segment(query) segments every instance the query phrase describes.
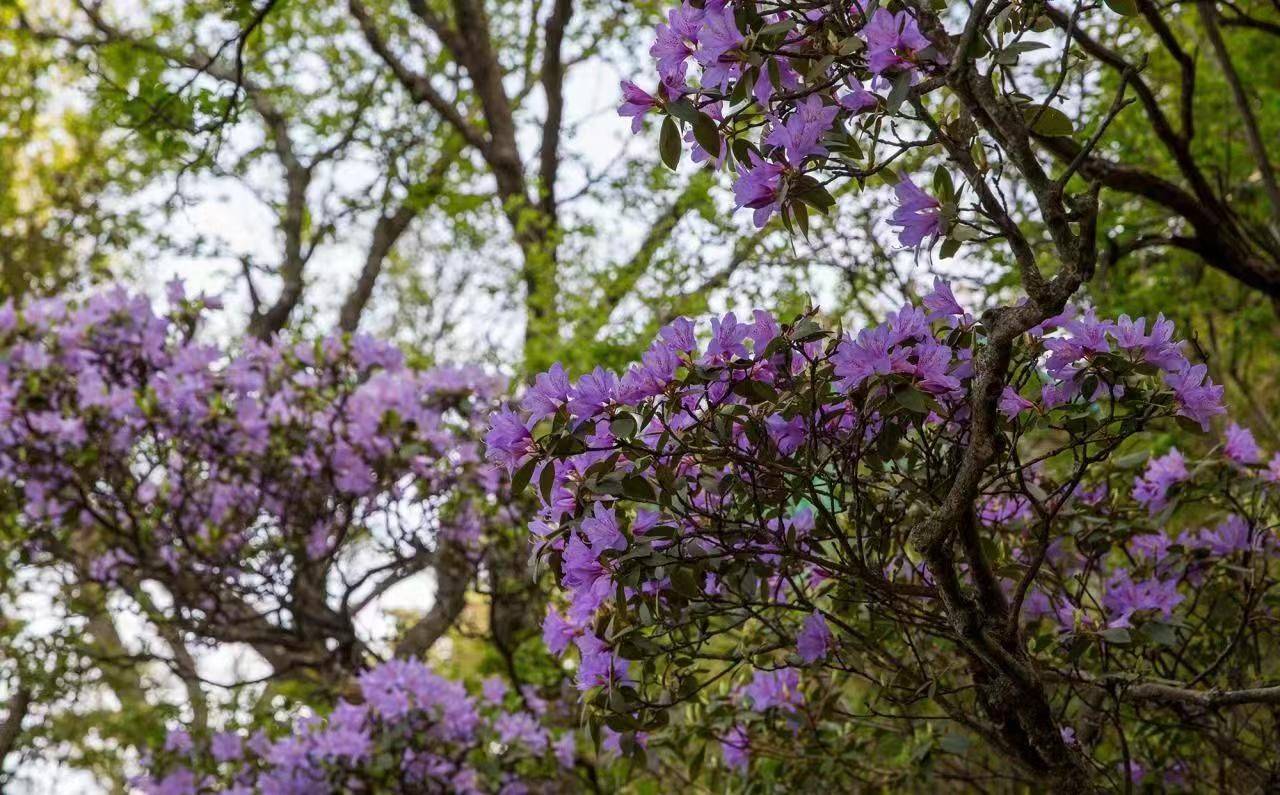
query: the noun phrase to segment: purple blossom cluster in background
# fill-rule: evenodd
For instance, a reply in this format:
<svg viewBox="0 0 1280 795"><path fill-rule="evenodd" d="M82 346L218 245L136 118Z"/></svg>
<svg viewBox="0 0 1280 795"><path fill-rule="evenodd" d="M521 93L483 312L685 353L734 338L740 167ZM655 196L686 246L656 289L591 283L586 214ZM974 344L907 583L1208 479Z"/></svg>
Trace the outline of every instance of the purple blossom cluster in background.
<svg viewBox="0 0 1280 795"><path fill-rule="evenodd" d="M509 711L506 705L515 699L470 697L462 684L440 676L415 659L387 661L358 677L359 703L341 701L326 717L301 720L291 732L275 739L261 732L247 736L234 732L220 732L198 745L185 730L171 731L162 749L148 762L152 772L133 783L147 795L192 795L216 792L268 795L308 795L360 791L488 793L514 795L540 788L566 786L564 771L572 769L576 761L576 733L549 728L552 716L542 707Z"/></svg>
<svg viewBox="0 0 1280 795"><path fill-rule="evenodd" d="M200 342L199 325L216 303L207 297L188 299L175 282L168 311L160 312L145 298L116 287L79 300L45 299L0 307L0 486L21 494L27 551L34 563L71 564L92 580L132 592L148 579L164 582L179 610L198 631L232 637L252 613L262 617L258 632L280 622L322 633L351 620L339 610L359 597L358 584L374 585L379 572L416 571L441 543L455 544L477 557L488 525L512 522L514 515L491 499L504 486L500 471L482 460L480 437L505 381L475 368L411 369L394 346L366 336L263 342L248 340L234 349ZM352 590L336 590L333 603L302 608L271 585L300 576L317 577L340 565Z"/></svg>

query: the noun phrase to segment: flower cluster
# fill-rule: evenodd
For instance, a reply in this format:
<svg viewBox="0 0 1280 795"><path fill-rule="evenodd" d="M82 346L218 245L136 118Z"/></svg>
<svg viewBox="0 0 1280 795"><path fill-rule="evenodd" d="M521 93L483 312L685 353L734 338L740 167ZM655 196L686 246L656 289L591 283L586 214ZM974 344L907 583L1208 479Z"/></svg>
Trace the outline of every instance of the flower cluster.
<svg viewBox="0 0 1280 795"><path fill-rule="evenodd" d="M940 610L938 589L912 550L908 533L922 512L942 499L958 454L969 443L970 385L985 332L941 281L920 305L906 304L877 327L836 335L807 316L787 325L758 310L747 323L732 314L713 319L703 334L685 318L666 326L639 362L621 376L599 369L573 382L559 366L538 377L517 410L498 414L488 438L488 455L509 468L517 484L535 483L542 509L529 528L539 557L550 565L566 595L566 609L548 612L543 638L555 654L578 649L578 683L588 701L637 731L661 723L661 713L718 677L751 677L745 700L759 709L787 709L797 685L760 680L810 666L848 673L850 667L891 668L875 626L900 626L924 633L911 653L944 657L950 628ZM1179 476L1166 458L1154 461L1130 495L1102 476L1109 453L1152 425L1186 417L1197 428L1222 411L1220 390L1190 361L1167 321L1107 320L1071 307L1020 338L1000 406L1003 453L993 466L975 519L991 538L988 554L1006 562L995 599L1012 601L1028 622L1049 616L1064 655L1076 639L1117 643L1149 620L1175 622L1191 584L1185 565L1172 574L1167 559L1128 561L1127 543L1142 545L1143 522L1127 521L1129 532L1101 538L1094 525L1166 491ZM1254 544L1257 518L1233 518L1179 546L1205 565ZM721 729L725 764L738 770L747 764L752 727L738 710ZM1259 459L1235 429L1221 465L1263 474ZM1048 528L1065 522L1079 531L1049 537Z"/></svg>
<svg viewBox="0 0 1280 795"><path fill-rule="evenodd" d="M780 6L766 10L749 3L715 0L697 5L686 0L658 24L650 50L660 87L651 95L632 81L623 81L619 114L632 119L632 132L639 132L647 113L663 114L663 158L673 167L679 156L679 127L687 126L694 161L723 166L732 159L738 176L734 189L737 206L754 210L755 226L762 227L779 211L789 227L793 219L805 228L809 207L825 213L833 201L825 186L831 176L864 176L862 154L850 128L878 129L879 120L894 113L909 91L947 65L948 57L924 35L913 12L880 7L868 13L857 4L844 8L817 6ZM914 247L936 240L956 216L949 180L938 184L942 200L929 196L908 177L897 180L898 207L890 222L899 228L902 245Z"/></svg>
<svg viewBox="0 0 1280 795"><path fill-rule="evenodd" d="M227 348L201 343L197 330L214 301L186 298L175 283L168 312L158 312L146 298L113 288L78 301L50 299L0 307L0 487L19 495L30 561L75 566L83 577L131 591L147 580L162 583L176 603L178 619L216 635L241 633L254 615L256 633L280 625L323 642L330 635L349 646L350 607L385 574L421 571L441 542L478 554L485 528L503 519L492 496L503 486L499 473L481 459L481 423L505 386L502 380L472 368L411 369L393 346L365 336L255 342ZM340 568L331 603L278 588L314 591Z"/></svg>
<svg viewBox="0 0 1280 795"><path fill-rule="evenodd" d="M163 747L148 760L150 773L133 783L147 795L195 795L215 792L276 795L352 792L453 792L457 793L559 791L570 785L578 754L576 733L550 728L559 718L534 694L520 700L488 682L483 699L470 696L462 684L437 674L415 659L387 661L359 676L359 701L341 701L326 717L300 720L290 733L274 738L264 733L220 732L197 743L185 730L171 730ZM508 710L519 700L529 704Z"/></svg>

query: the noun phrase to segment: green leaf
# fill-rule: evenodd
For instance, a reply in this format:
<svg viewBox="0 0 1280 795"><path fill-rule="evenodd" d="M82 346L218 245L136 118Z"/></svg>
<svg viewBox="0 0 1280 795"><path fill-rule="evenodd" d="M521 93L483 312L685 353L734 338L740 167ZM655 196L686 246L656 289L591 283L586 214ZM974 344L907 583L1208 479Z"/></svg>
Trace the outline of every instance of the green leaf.
<svg viewBox="0 0 1280 795"><path fill-rule="evenodd" d="M692 570L685 566L679 566L671 569L670 574L672 588L676 593L691 599L697 598L702 594Z"/></svg>
<svg viewBox="0 0 1280 795"><path fill-rule="evenodd" d="M1140 631L1143 639L1153 644L1172 648L1178 645L1178 639L1176 628L1172 625L1157 621L1150 621L1143 625Z"/></svg>
<svg viewBox="0 0 1280 795"><path fill-rule="evenodd" d="M552 488L554 484L555 476L555 467L548 464L543 469L541 473L539 486L540 492L545 503L550 504L551 502Z"/></svg>
<svg viewBox="0 0 1280 795"><path fill-rule="evenodd" d="M1137 16L1140 12L1136 0L1104 0L1105 5L1111 10L1122 16Z"/></svg>
<svg viewBox="0 0 1280 795"><path fill-rule="evenodd" d="M1031 131L1044 136L1069 136L1073 134L1074 128L1069 118L1061 111L1051 106L1029 104L1023 107L1024 117L1030 125Z"/></svg>
<svg viewBox="0 0 1280 795"><path fill-rule="evenodd" d="M694 123L696 117L699 113L698 109L688 100L684 98L667 103L666 107L670 115L675 117L690 124Z"/></svg>
<svg viewBox="0 0 1280 795"><path fill-rule="evenodd" d="M906 99L911 87L912 72L909 70L901 73L893 78L891 90L886 100L886 107L888 114L896 113L899 108Z"/></svg>
<svg viewBox="0 0 1280 795"><path fill-rule="evenodd" d="M940 737L938 743L942 749L953 754L962 755L972 746L972 741L967 737L961 734L953 733L947 733Z"/></svg>
<svg viewBox="0 0 1280 795"><path fill-rule="evenodd" d="M663 122L660 135L659 148L662 161L670 170L676 170L680 161L682 149L682 143L679 130L673 118L669 116Z"/></svg>
<svg viewBox="0 0 1280 795"><path fill-rule="evenodd" d="M948 202L954 199L955 193L954 184L951 176L945 165L939 165L935 170L933 177L933 190L936 198L940 201L944 203Z"/></svg>
<svg viewBox="0 0 1280 795"><path fill-rule="evenodd" d="M610 424L610 430L614 437L621 439L631 439L635 434L638 427L637 422L634 416L628 413L620 413L614 418Z"/></svg>
<svg viewBox="0 0 1280 795"><path fill-rule="evenodd" d="M537 459L531 459L518 469L514 474L511 481L511 492L513 496L521 494L527 486L537 463Z"/></svg>
<svg viewBox="0 0 1280 795"><path fill-rule="evenodd" d="M928 412L929 408L930 399L921 391L912 387L908 387L894 392L894 397L897 402L905 408L915 413L924 414Z"/></svg>
<svg viewBox="0 0 1280 795"><path fill-rule="evenodd" d="M835 200L823 185L814 178L806 174L798 177L793 180L790 194L795 198L824 214L835 204Z"/></svg>
<svg viewBox="0 0 1280 795"><path fill-rule="evenodd" d="M808 210L803 202L790 204L790 209L794 217L797 226L803 237L808 238L809 232L809 223Z"/></svg>
<svg viewBox="0 0 1280 795"><path fill-rule="evenodd" d="M1110 643L1118 645L1125 645L1132 642L1131 634L1128 629L1122 628L1111 628L1100 631L1098 634L1102 639Z"/></svg>
<svg viewBox="0 0 1280 795"><path fill-rule="evenodd" d="M721 141L715 121L705 113L696 112L692 124L694 137L698 144L709 153L712 158L717 158L721 151Z"/></svg>

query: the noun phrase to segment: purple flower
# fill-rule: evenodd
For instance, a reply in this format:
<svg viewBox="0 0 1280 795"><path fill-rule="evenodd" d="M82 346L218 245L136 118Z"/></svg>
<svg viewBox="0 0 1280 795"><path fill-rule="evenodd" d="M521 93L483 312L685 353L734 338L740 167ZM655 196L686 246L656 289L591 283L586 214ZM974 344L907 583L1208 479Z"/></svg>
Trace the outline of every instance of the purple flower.
<svg viewBox="0 0 1280 795"><path fill-rule="evenodd" d="M660 105L659 100L630 81L622 80L621 85L623 101L618 110L619 117L632 117L632 134L638 133L643 125L643 118L647 113Z"/></svg>
<svg viewBox="0 0 1280 795"><path fill-rule="evenodd" d="M1165 532L1135 535L1129 541L1127 546L1131 554L1135 557L1158 563L1166 557L1173 542Z"/></svg>
<svg viewBox="0 0 1280 795"><path fill-rule="evenodd" d="M1144 765L1137 761L1132 760L1127 763L1127 776L1133 785L1138 785L1145 779L1147 771ZM1123 773L1125 771L1125 763L1122 762L1117 765Z"/></svg>
<svg viewBox="0 0 1280 795"><path fill-rule="evenodd" d="M1262 459L1262 453L1251 431L1232 422L1226 430L1226 440L1223 451L1224 455L1229 459L1241 465L1250 465L1259 463Z"/></svg>
<svg viewBox="0 0 1280 795"><path fill-rule="evenodd" d="M586 623L596 611L613 593L613 583L610 572L599 562L599 554L575 534L570 537L563 554L563 584L571 590L570 619L578 623Z"/></svg>
<svg viewBox="0 0 1280 795"><path fill-rule="evenodd" d="M622 742L624 734L609 728L605 727L601 734L600 750L609 756L618 757L623 755ZM635 745L643 748L647 747L648 734L644 732L637 732L632 735Z"/></svg>
<svg viewBox="0 0 1280 795"><path fill-rule="evenodd" d="M773 315L763 309L754 309L753 314L754 322L751 327L748 335L753 344L753 353L757 358L762 356L768 346L781 332L779 325Z"/></svg>
<svg viewBox="0 0 1280 795"><path fill-rule="evenodd" d="M899 242L905 247L920 247L927 238L932 242L941 232L942 226L941 204L918 187L910 177L906 177L894 187L898 205L890 218L890 225L901 227L899 234ZM878 9L877 15L885 10Z"/></svg>
<svg viewBox="0 0 1280 795"><path fill-rule="evenodd" d="M1019 494L998 494L986 499L979 511L979 520L986 526L996 526L1030 518L1032 514L1030 501L1024 496Z"/></svg>
<svg viewBox="0 0 1280 795"><path fill-rule="evenodd" d="M659 331L659 340L671 351L677 353L690 353L697 350L697 345L695 333L696 329L695 323L687 317L678 317Z"/></svg>
<svg viewBox="0 0 1280 795"><path fill-rule="evenodd" d="M750 169L739 165L739 177L734 184L735 202L737 207L754 209L753 222L757 228L763 228L773 214L779 210L778 200L782 174L787 169L782 165L765 161L756 152L750 152L751 164Z"/></svg>
<svg viewBox="0 0 1280 795"><path fill-rule="evenodd" d="M843 391L853 391L872 375L887 375L894 371L895 358L901 358L901 354L891 353L891 332L886 325L860 331L856 341L845 335L832 359L837 378L836 387Z"/></svg>
<svg viewBox="0 0 1280 795"><path fill-rule="evenodd" d="M1132 497L1141 504L1147 506L1151 514L1157 513L1166 506L1168 489L1178 483L1186 480L1189 476L1183 457L1176 448L1171 448L1167 454L1150 460L1143 475L1135 479Z"/></svg>
<svg viewBox="0 0 1280 795"><path fill-rule="evenodd" d="M711 317L711 338L703 358L708 362L728 362L735 357L748 358L748 353L744 344L751 329L749 325L739 323L734 312L729 312L721 318Z"/></svg>
<svg viewBox="0 0 1280 795"><path fill-rule="evenodd" d="M488 459L512 469L517 468L534 449L533 439L528 424L517 414L508 408L504 408L493 416L491 427L485 437L486 455Z"/></svg>
<svg viewBox="0 0 1280 795"><path fill-rule="evenodd" d="M627 542L620 530L615 512L611 507L606 507L601 501L594 504L592 516L584 518L581 523L581 530L586 537L593 551L598 553L608 549L622 551L627 548Z"/></svg>
<svg viewBox="0 0 1280 795"><path fill-rule="evenodd" d="M629 402L638 402L663 393L673 380L679 364L678 356L670 347L660 342L656 342L642 355L640 364L629 369L620 381L619 396L622 400Z"/></svg>
<svg viewBox="0 0 1280 795"><path fill-rule="evenodd" d="M482 682L481 688L484 699L491 704L497 705L502 703L509 690L507 683L502 677L494 675L487 678Z"/></svg>
<svg viewBox="0 0 1280 795"><path fill-rule="evenodd" d="M722 758L726 767L732 770L741 772L746 770L750 763L749 746L749 737L745 728L741 725L736 725L730 729L721 742Z"/></svg>
<svg viewBox="0 0 1280 795"><path fill-rule="evenodd" d="M1159 611L1166 620L1171 617L1173 609L1186 598L1177 591L1177 583L1175 579L1163 580L1156 578L1135 582L1126 570L1118 569L1109 580L1102 601L1109 614L1116 616L1109 623L1109 627L1129 627L1132 614L1141 611Z"/></svg>
<svg viewBox="0 0 1280 795"><path fill-rule="evenodd" d="M1001 413L1008 418L1012 419L1025 410L1034 408L1035 404L1022 396L1010 386L1005 386L999 399L998 408Z"/></svg>
<svg viewBox="0 0 1280 795"><path fill-rule="evenodd" d="M617 656L602 640L591 634L583 634L575 640L581 654L577 685L580 690L587 690L598 686L610 688L616 685L628 683L632 681L628 675L629 662Z"/></svg>
<svg viewBox="0 0 1280 795"><path fill-rule="evenodd" d="M800 75L791 64L790 59L783 57L767 58L760 68L753 89L753 94L758 104L762 107L767 107L776 90L780 88L791 90L800 86ZM769 66L770 61L777 65L781 86L774 86Z"/></svg>
<svg viewBox="0 0 1280 795"><path fill-rule="evenodd" d="M939 277L935 277L932 291L923 298L921 303L928 311L927 318L931 321L951 317L961 317L962 323L967 324L971 322L971 316L956 299L949 283Z"/></svg>
<svg viewBox="0 0 1280 795"><path fill-rule="evenodd" d="M840 105L856 114L863 110L874 107L878 104L879 97L865 88L861 82L852 76L847 76L846 81L849 91L840 95L837 100Z"/></svg>
<svg viewBox="0 0 1280 795"><path fill-rule="evenodd" d="M1260 549L1262 540L1261 536L1254 537L1250 524L1239 515L1231 514L1213 530L1202 529L1194 542L1194 546L1208 550L1213 556L1227 556L1233 553Z"/></svg>
<svg viewBox="0 0 1280 795"><path fill-rule="evenodd" d="M804 101L796 103L794 111L784 122L772 116L773 127L764 139L766 144L783 148L786 160L793 166L799 166L804 159L811 155L825 155L828 151L818 143L821 137L831 129L839 107L826 105L817 94L810 94Z"/></svg>
<svg viewBox="0 0 1280 795"><path fill-rule="evenodd" d="M243 743L239 735L233 732L220 732L213 735L210 744L210 752L215 761L220 762L236 761L243 756Z"/></svg>
<svg viewBox="0 0 1280 795"><path fill-rule="evenodd" d="M953 356L953 350L948 346L932 342L924 342L906 349L904 358L894 364L895 371L909 373L915 377L921 390L934 395L942 395L958 390L961 385L959 380L950 373L950 366Z"/></svg>
<svg viewBox="0 0 1280 795"><path fill-rule="evenodd" d="M801 630L796 639L797 652L801 660L806 664L811 664L826 657L834 643L834 639L821 612L815 611L807 617Z"/></svg>
<svg viewBox="0 0 1280 795"><path fill-rule="evenodd" d="M549 742L547 731L537 723L536 719L528 713L521 712L501 715L493 725L499 736L499 741L506 745L521 745L535 756L539 756L547 749Z"/></svg>
<svg viewBox="0 0 1280 795"><path fill-rule="evenodd" d="M616 402L618 395L619 379L614 373L598 366L591 372L581 377L569 396L568 405L570 413L577 419L594 417L604 408Z"/></svg>
<svg viewBox="0 0 1280 795"><path fill-rule="evenodd" d="M915 64L918 52L931 46L929 40L922 34L914 17L907 11L893 13L882 7L877 9L861 32L867 44L868 69L873 73L879 75L904 68L910 68Z"/></svg>
<svg viewBox="0 0 1280 795"><path fill-rule="evenodd" d="M1164 380L1173 390L1180 407L1178 413L1200 423L1203 430L1208 430L1210 418L1226 411L1222 403L1223 387L1213 383L1212 379L1207 378L1207 368L1204 364L1193 365L1187 364L1183 369L1175 373L1166 374Z"/></svg>
<svg viewBox="0 0 1280 795"><path fill-rule="evenodd" d="M802 446L806 437L805 418L801 413L789 420L785 419L781 414L774 414L766 419L766 427L770 438L777 447L779 453L784 456L790 455Z"/></svg>
<svg viewBox="0 0 1280 795"><path fill-rule="evenodd" d="M796 668L786 668L773 671L756 671L752 681L742 692L749 700L753 709L759 713L775 707L787 712L794 712L796 707L803 703L803 696L799 690L799 676Z"/></svg>
<svg viewBox="0 0 1280 795"><path fill-rule="evenodd" d="M1142 346L1143 357L1146 361L1167 371L1179 371L1188 363L1182 351L1181 343L1172 341L1175 328L1173 321L1165 319L1160 313L1152 326L1151 332Z"/></svg>
<svg viewBox="0 0 1280 795"><path fill-rule="evenodd" d="M572 641L581 632L579 628L570 623L553 607L549 607L542 623L542 636L544 643L550 652L557 656L562 655Z"/></svg>
<svg viewBox="0 0 1280 795"><path fill-rule="evenodd" d="M704 87L717 87L722 91L727 90L730 83L740 74L743 62L738 51L745 39L742 33L738 28L733 9L726 0L710 0L706 4L698 34L699 50L694 54L695 59L703 68L702 83Z"/></svg>
<svg viewBox="0 0 1280 795"><path fill-rule="evenodd" d="M193 743L190 735L187 731L178 729L168 731L163 747L164 751L183 755L191 753L193 749Z"/></svg>
<svg viewBox="0 0 1280 795"><path fill-rule="evenodd" d="M558 740L553 745L553 750L557 760L561 767L567 769L573 769L576 759L576 738L572 732L567 732Z"/></svg>
<svg viewBox="0 0 1280 795"><path fill-rule="evenodd" d="M534 385L525 393L521 405L524 410L528 412L530 421L535 423L544 418L552 415L567 402L572 389L567 373L561 364L557 362L547 371L536 376Z"/></svg>
<svg viewBox="0 0 1280 795"><path fill-rule="evenodd" d="M683 85L687 59L694 53L698 37L697 31L703 16L703 10L691 6L686 2L678 8L671 9L668 14L668 22L657 26L655 40L648 53L656 59L659 74L664 83L671 85Z"/></svg>

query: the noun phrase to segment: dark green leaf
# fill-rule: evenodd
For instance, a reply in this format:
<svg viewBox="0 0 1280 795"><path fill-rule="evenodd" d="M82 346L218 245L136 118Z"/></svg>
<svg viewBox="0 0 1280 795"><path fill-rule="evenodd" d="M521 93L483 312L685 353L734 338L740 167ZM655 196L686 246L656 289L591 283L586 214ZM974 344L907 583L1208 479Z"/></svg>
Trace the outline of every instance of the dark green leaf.
<svg viewBox="0 0 1280 795"><path fill-rule="evenodd" d="M692 125L695 141L714 158L718 157L721 151L721 142L716 123L711 117L704 113L696 112Z"/></svg>
<svg viewBox="0 0 1280 795"><path fill-rule="evenodd" d="M531 459L522 466L513 474L511 482L511 491L512 495L518 495L522 493L527 486L537 463L537 459Z"/></svg>
<svg viewBox="0 0 1280 795"><path fill-rule="evenodd" d="M1051 106L1030 104L1023 107L1024 116L1030 126L1032 132L1046 136L1069 136L1074 133L1074 128L1069 118L1061 111Z"/></svg>
<svg viewBox="0 0 1280 795"><path fill-rule="evenodd" d="M682 143L678 127L673 119L669 116L664 121L661 129L659 147L662 161L668 168L675 170L678 166L681 157Z"/></svg>

